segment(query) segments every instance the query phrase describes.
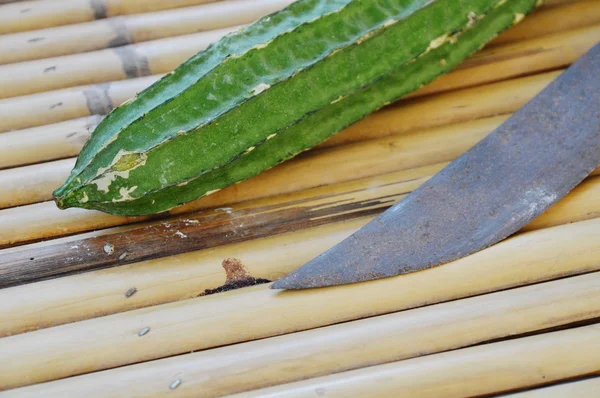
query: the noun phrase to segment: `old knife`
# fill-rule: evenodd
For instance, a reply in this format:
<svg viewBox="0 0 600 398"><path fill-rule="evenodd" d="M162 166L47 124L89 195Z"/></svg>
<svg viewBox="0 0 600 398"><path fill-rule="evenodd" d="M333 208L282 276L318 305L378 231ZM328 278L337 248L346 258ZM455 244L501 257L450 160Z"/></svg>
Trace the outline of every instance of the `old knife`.
<svg viewBox="0 0 600 398"><path fill-rule="evenodd" d="M272 285L276 289L300 289L346 284L383 278L423 270L458 259L490 246L516 232L569 192L600 164L600 44L597 44L546 88L489 135L412 193L340 243Z"/></svg>

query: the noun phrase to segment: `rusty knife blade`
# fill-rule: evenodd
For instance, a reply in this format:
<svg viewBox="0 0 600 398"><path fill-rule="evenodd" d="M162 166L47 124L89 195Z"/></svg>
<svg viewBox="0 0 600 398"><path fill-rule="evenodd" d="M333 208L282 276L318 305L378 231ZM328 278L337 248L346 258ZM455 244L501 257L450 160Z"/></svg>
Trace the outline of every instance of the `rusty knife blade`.
<svg viewBox="0 0 600 398"><path fill-rule="evenodd" d="M461 258L490 246L516 232L569 192L600 164L600 44L597 44L546 88L489 135L412 193L340 243L272 285L276 289L299 289L339 285L378 279L423 270Z"/></svg>

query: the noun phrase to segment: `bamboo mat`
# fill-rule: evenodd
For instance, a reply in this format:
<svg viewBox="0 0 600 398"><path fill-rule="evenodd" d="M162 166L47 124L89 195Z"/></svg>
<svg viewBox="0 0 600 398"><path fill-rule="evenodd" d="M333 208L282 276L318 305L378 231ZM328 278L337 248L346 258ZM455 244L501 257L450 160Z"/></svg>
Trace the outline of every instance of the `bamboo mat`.
<svg viewBox="0 0 600 398"><path fill-rule="evenodd" d="M354 125L318 147L255 178L155 217L120 217L79 209L57 210L50 193L65 179L79 150L106 113L221 36L289 4L292 0L48 0L0 1L0 397L208 397L234 395L241 397L467 397L499 395L513 397L600 397L600 168L566 197L510 239L468 257L428 271L354 285L307 291L276 292L268 285L345 238L426 181L504 121L600 39L600 0L552 0L495 40L453 72Z"/></svg>

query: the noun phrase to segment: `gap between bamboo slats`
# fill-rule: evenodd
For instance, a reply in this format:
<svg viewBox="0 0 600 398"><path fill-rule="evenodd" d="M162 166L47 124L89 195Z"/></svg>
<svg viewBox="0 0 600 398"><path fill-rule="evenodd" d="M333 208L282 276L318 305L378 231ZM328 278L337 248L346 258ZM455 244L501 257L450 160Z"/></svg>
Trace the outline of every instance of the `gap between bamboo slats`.
<svg viewBox="0 0 600 398"><path fill-rule="evenodd" d="M3 338L0 347L0 385L10 388L226 345L305 330L426 305L595 270L599 268L598 258L600 251L596 238L600 229L600 218L522 234L467 257L429 270L381 280L323 289L277 292L264 285L126 312ZM449 309L438 312L438 306L421 309L416 313L433 312L430 319L440 321L440 326L432 327L418 317L411 319L411 312L397 314L398 319L409 318L404 326L413 325L413 333L405 335L397 333L405 327L385 329L390 337L398 339L400 348L420 350L421 341L437 342L436 334L444 323L459 336L469 337L479 329L500 330L506 321L505 335L538 316L541 328L553 326L552 319L560 319L557 325L597 317L600 310L598 297L586 289L571 288L577 279L558 282L566 291L576 295L583 293L582 299L567 300L554 289L539 300L539 307L523 317L517 307L527 302L523 297L536 296L528 292L547 287L542 285L474 299L478 304L464 313L489 321L502 320L496 325L480 325L462 331L454 321L469 306L453 303L443 306ZM352 349L367 351L373 349L383 356L393 352L387 344L377 345L384 340L382 327L370 328L380 322L372 317L360 332L367 339L353 347L344 344L336 363L349 361L346 351ZM520 292L527 292L508 306L507 313L514 321L487 314L491 307L490 296L499 305L509 304L508 298ZM307 342L319 342L335 335L331 329L311 332L318 334ZM579 278L587 282L593 291L598 290L598 274ZM310 368L310 358L316 355L303 356L304 350L299 350L302 360ZM294 365L283 369L279 375L293 374ZM409 335L417 339L409 344L401 344ZM212 381L217 383L224 377L222 368L217 378ZM354 328L356 324L350 323L335 328ZM149 327L148 334L139 337L139 331ZM332 351L320 351L325 361ZM562 317L558 315L561 304L565 312ZM237 361L239 355L229 355L230 360ZM335 348L335 339L325 346ZM277 349L281 357L286 350ZM243 366L247 373L253 367ZM260 378L248 377L258 383Z"/></svg>
<svg viewBox="0 0 600 398"><path fill-rule="evenodd" d="M423 89L409 96L421 96L425 94L437 93L451 89L468 87L559 68L569 64L580 56L595 43L600 32L600 25L517 43L484 50L466 62L456 71L435 81ZM157 76L146 77L72 88L5 99L0 99L0 132L58 122L92 114L104 114L114 107L137 93L156 80Z"/></svg>
<svg viewBox="0 0 600 398"><path fill-rule="evenodd" d="M154 221L147 224L152 232L164 237L167 246L179 243L180 237L174 234L179 229L189 236L182 244L188 245L186 251L194 250L197 244L192 241L194 227L200 229L208 220L209 228L216 223L209 220L221 214L226 229L221 246L128 265L124 263L148 252L154 253L155 247L145 248L142 244L132 249L128 235L116 238L121 229L105 231L98 241L97 257L85 258L93 236L75 236L67 240L47 241L11 250L0 251L0 260L6 272L11 272L11 264L22 258L51 256L50 246L56 246L54 252L66 257L46 267L52 269L71 260L70 256L82 255L82 270L86 263L97 264L108 257L102 248L107 242L114 245L114 265L120 265L117 269L89 273L0 291L0 336L89 318L91 313L98 316L192 297L207 289L213 289L225 282L220 263L226 257L238 257L246 264L253 275L272 280L286 274L340 241L369 220L359 209L384 209L417 187L445 165L441 164L297 192L293 194L243 203L227 208L158 223ZM600 176L584 182L562 200L521 230L530 231L593 218L600 216ZM287 221L290 232L273 237L268 233L258 240L252 235L254 228L260 229L264 214L269 212L264 209L288 210L302 222L302 214L325 209L320 218L331 224L316 228L309 222L302 224L294 223L294 218ZM238 237L230 234L232 227L241 236L249 235L250 242L231 245ZM140 292L133 297L125 300L122 294L133 286ZM171 232L160 235L163 227ZM141 225L134 228L144 231L145 226Z"/></svg>
<svg viewBox="0 0 600 398"><path fill-rule="evenodd" d="M559 71L452 92L403 102L397 106L386 108L353 125L324 143L319 148L338 146L369 139L394 135L400 136L415 130L437 127L495 115L500 115L516 111L559 75ZM0 170L0 209L50 200L52 192L64 182L74 163L74 158L9 169ZM451 148L462 144L460 152L454 152L453 158L477 142L470 140L465 142L450 144ZM498 123L491 123L480 129L488 133L497 127ZM438 133L444 140L448 140L447 134L441 127ZM419 140L423 138L413 133L411 140ZM434 149L442 146L433 141L432 144ZM31 192L30 187L35 187L36 192ZM458 134L462 132L451 129ZM26 186L21 183L27 181ZM480 134L479 139L485 136Z"/></svg>
<svg viewBox="0 0 600 398"><path fill-rule="evenodd" d="M119 15L136 14L195 5L214 2L219 0L102 0L95 1L82 0L29 0L0 6L0 34L19 32L80 23Z"/></svg>
<svg viewBox="0 0 600 398"><path fill-rule="evenodd" d="M81 85L114 81L168 72L187 59L224 35L240 27L236 26L175 37L161 39L118 47L83 53L22 62L12 64L0 65L0 84L3 88L0 97L5 98L25 95ZM556 11L552 9L556 18L560 18L559 6ZM559 35L564 32L559 32L550 36ZM542 38L534 38L529 40L538 40Z"/></svg>
<svg viewBox="0 0 600 398"><path fill-rule="evenodd" d="M229 26L247 24L269 13L287 6L292 0L231 0L223 2L130 16L109 18L85 23L11 34L0 36L0 64L6 64L67 55L176 36L217 29ZM516 26L492 41L489 45L504 44L600 23L600 11L595 0L576 0L559 7L549 7L543 6L528 18L528 24Z"/></svg>
<svg viewBox="0 0 600 398"><path fill-rule="evenodd" d="M505 398L564 398L568 397L585 398L597 398L600 391L600 377L592 377L586 379L545 387L535 389L506 395ZM521 353L518 353L517 357L521 357ZM565 361L563 357L560 357L561 361ZM579 361L575 357L573 361Z"/></svg>
<svg viewBox="0 0 600 398"><path fill-rule="evenodd" d="M114 17L85 23L11 34L0 36L0 64L6 64L86 52L164 38L218 29L230 26L248 24L265 15L278 10L290 4L293 0L229 0L221 2L144 14ZM564 11L567 16L579 14L594 15L594 10L588 11L584 1L581 5L575 3ZM592 24L594 17L570 19L558 27L560 28L569 27L573 28Z"/></svg>
<svg viewBox="0 0 600 398"><path fill-rule="evenodd" d="M403 397L412 398L438 397L453 398L471 397L504 392L515 389L540 385L593 373L600 372L600 323L582 327L485 345L383 365L365 368L343 373L231 396L231 398L257 397L286 398L315 397L315 392L323 391L330 398L354 396L358 397L389 398ZM582 398L582 395L567 395L561 397Z"/></svg>

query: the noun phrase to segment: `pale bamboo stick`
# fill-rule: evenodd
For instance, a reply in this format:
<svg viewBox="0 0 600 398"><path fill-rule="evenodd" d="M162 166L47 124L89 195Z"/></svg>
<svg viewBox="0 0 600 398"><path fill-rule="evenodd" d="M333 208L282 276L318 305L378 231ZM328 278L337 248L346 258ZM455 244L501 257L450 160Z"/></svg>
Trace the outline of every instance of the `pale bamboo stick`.
<svg viewBox="0 0 600 398"><path fill-rule="evenodd" d="M563 2L560 7L546 2L549 7L542 7L527 17L528 24L518 24L500 35L489 44L492 45L504 44L555 33L568 30L600 23L600 8L597 0L587 0L583 1L573 1Z"/></svg>
<svg viewBox="0 0 600 398"><path fill-rule="evenodd" d="M472 60L467 61L464 67L430 84L420 91L413 93L411 97L481 84L552 69L562 66L576 59L588 48L594 44L600 31L600 26L570 32L560 35L544 37L516 45L501 46L483 51ZM95 113L107 113L103 107L90 107L84 92L102 92L107 86L87 86L0 100L0 117L0 132L12 129L19 129L47 123L54 123L74 117L79 117ZM110 91L119 91L126 100L145 87L138 84L127 87L133 80L143 81L140 79L118 81L110 83ZM120 104L120 98L109 98L113 104ZM151 77L146 77L148 85L156 80ZM63 103L60 107L51 107L57 103ZM32 116L31 108L35 110Z"/></svg>
<svg viewBox="0 0 600 398"><path fill-rule="evenodd" d="M574 381L563 384L516 393L507 395L506 398L564 398L568 397L587 398L597 398L600 391L600 377L593 377L591 378L578 381ZM561 360L565 360L562 357Z"/></svg>
<svg viewBox="0 0 600 398"><path fill-rule="evenodd" d="M226 293L157 306L36 331L4 338L0 347L0 385L10 388L203 349L303 330L482 293L597 269L600 250L596 239L600 226L600 219L595 219L520 235L466 258L422 272L360 284L300 291L276 292L263 285ZM555 295L551 294L540 303L539 316L547 323L555 315L553 309L561 300L549 307L548 303ZM579 307L575 299L569 310L581 308L586 317L593 317L600 308ZM447 316L446 322L461 309L439 312ZM521 317L515 310L516 323L525 322L530 316ZM478 312L486 314L486 305L477 305ZM151 332L141 337L137 333L148 327ZM424 328L417 336L438 328ZM398 338L398 328L393 328L392 335ZM567 291L579 291L568 288L571 284L565 283ZM596 298L590 302L598 304L600 300ZM268 276L275 280L277 274Z"/></svg>
<svg viewBox="0 0 600 398"><path fill-rule="evenodd" d="M401 106L387 108L368 117L352 126L321 145L320 148L335 146L377 137L403 133L424 128L444 125L513 112L526 103L557 76L560 72L551 72L545 74L442 94L437 96L403 102ZM62 167L57 167L55 161L28 167L25 171L17 169L0 171L0 175L11 176L15 174L26 176L32 184L40 184L39 195L15 196L14 191L19 186L4 186L0 176L0 208L11 206L33 203L50 199L52 191L64 181L69 171ZM37 179L38 169L43 169L45 174L44 179ZM4 180L15 181L14 177L5 177ZM487 133L498 125L495 124ZM463 146L463 151L468 148Z"/></svg>
<svg viewBox="0 0 600 398"><path fill-rule="evenodd" d="M217 30L146 42L116 48L17 63L16 64L0 65L0 83L3 87L0 98L5 98L19 96L80 85L127 79L152 74L169 72L186 59L238 27L228 27ZM545 37L535 38L527 41L532 41L537 53L525 52L520 55L525 58L530 57L543 63L545 57L550 56L554 62L558 62L563 65L573 62L572 53L540 55L540 45L542 53L549 51L556 46L582 47L586 50L594 44L600 28L592 26L575 30L585 32L576 37L585 43L579 43L571 36L566 40L560 37L563 32ZM531 69L532 65L527 64L528 69L523 68L521 73L532 73L536 71ZM516 69L520 63L513 60L510 64ZM543 50L545 46L550 49Z"/></svg>
<svg viewBox="0 0 600 398"><path fill-rule="evenodd" d="M76 156L94 128L103 119L99 114L60 123L0 134L0 169L17 166L31 164L73 156Z"/></svg>
<svg viewBox="0 0 600 398"><path fill-rule="evenodd" d="M492 394L576 377L600 371L600 324L588 326L470 348L378 366L338 374L231 396L236 398L249 397L289 398L296 397L315 397L315 391L325 391L329 398L354 396L385 398L408 397L412 398L437 397L459 398ZM564 397L581 397L581 395L558 395Z"/></svg>
<svg viewBox="0 0 600 398"><path fill-rule="evenodd" d="M169 1L159 0L105 0L92 2L88 0L30 0L5 5L0 8L0 34L11 33L79 23L120 15L134 14L188 6L213 2L218 0L173 0Z"/></svg>
<svg viewBox="0 0 600 398"><path fill-rule="evenodd" d="M348 148L323 152L309 158L285 163L269 173L286 174L286 180L280 180L277 185L261 183L262 196L269 191L268 186L278 187L278 193L283 189L289 191L299 190L307 187L343 181L349 178L357 178L451 160L460 155L499 125L506 117L501 116L457 125L444 126L426 131L383 138L372 142L356 143ZM51 199L52 192L62 184L68 175L74 163L74 159L63 160L4 170L0 170L0 208L35 203ZM252 199L253 195L246 192L247 196L238 196L237 200ZM186 211L197 208L196 203L185 207ZM294 185L289 183L292 175L297 176ZM346 164L351 155L353 160L351 167ZM239 186L234 189L239 192ZM321 171L328 170L327 174ZM266 178L260 175L259 179ZM276 171L283 168L287 170Z"/></svg>
<svg viewBox="0 0 600 398"><path fill-rule="evenodd" d="M556 71L461 90L400 102L370 115L323 143L321 148L341 145L373 138L403 133L414 130L417 126L430 127L455 123L486 117L514 112L536 95L553 80L560 75L561 71Z"/></svg>
<svg viewBox="0 0 600 398"><path fill-rule="evenodd" d="M45 163L4 170L0 170L0 189L6 189L6 195L2 195L0 199L0 208L7 208L26 204L39 202L41 200L51 200L53 190L57 188L66 178L74 165L74 159L65 159L49 163Z"/></svg>
<svg viewBox="0 0 600 398"><path fill-rule="evenodd" d="M306 159L302 157L283 164L252 179L209 196L172 210L171 214L180 214L210 207L224 206L243 201L304 190L312 187L332 184L372 175L383 174L391 171L412 168L434 163L449 156L448 152L466 143L458 139L459 135L448 134L456 140L447 139L438 142L452 142L448 148L431 146L419 148L417 144L419 140L427 146L428 139L436 138L435 129L429 132L417 133L402 140L400 136L389 140L384 139L334 150ZM109 227L144 220L140 217L118 217L99 212L79 209L58 210L52 201L4 210L0 211L0 245L6 245ZM477 130L488 127L487 131L491 131L494 122L499 123L502 119L494 118L446 128L438 130L439 137L443 137L443 132L462 132L465 140L477 140ZM347 158L353 158L353 168L349 169ZM398 145L402 145L405 150L398 150ZM486 133L479 130L482 136ZM293 185L288 181L296 181ZM379 162L375 160L387 160Z"/></svg>
<svg viewBox="0 0 600 398"><path fill-rule="evenodd" d="M4 132L49 124L97 114L105 114L118 105L130 98L156 81L161 77L156 75L134 79L130 79L114 83L106 83L66 89L7 99L0 99L0 132Z"/></svg>
<svg viewBox="0 0 600 398"><path fill-rule="evenodd" d="M0 290L0 327L0 336L18 333L25 331L89 318L92 313L98 316L190 297L224 283L223 274L219 272L221 259L232 256L242 258L254 275L276 274L283 275L324 251L351 233L369 219L363 218L357 221L352 221L282 235L271 238L197 252L193 252L131 265L114 270L96 272L8 289ZM387 197L391 201L399 200L442 168L444 163L430 166L301 191L293 194L267 198L233 205L227 211L233 216L244 210L284 205L291 206L301 200L303 208L319 208L334 200L339 203L364 202L378 198ZM600 180L597 176L584 182L558 204L538 218L528 230L588 219L600 212ZM7 251L29 251L52 243L48 241ZM128 300L123 300L122 294L134 285L140 293ZM66 240L82 239L86 237L78 235ZM197 264L211 264L207 269Z"/></svg>
<svg viewBox="0 0 600 398"><path fill-rule="evenodd" d="M225 28L186 35L184 40L180 37L168 38L91 52L4 65L0 65L0 85L3 89L0 93L0 98L13 97L87 84L100 83L167 72L171 70L189 57L216 41L226 34L239 28L237 27L227 27Z"/></svg>
<svg viewBox="0 0 600 398"><path fill-rule="evenodd" d="M489 82L492 77L495 81L512 78L567 66L579 58L595 44L600 36L600 25L594 26L542 37L536 39L493 47L480 52L468 59L455 70L452 75L443 75L431 84L414 93L413 96L418 96L452 90L462 87L476 86ZM492 64L494 72L490 73Z"/></svg>
<svg viewBox="0 0 600 398"><path fill-rule="evenodd" d="M5 64L66 55L175 36L249 23L262 16L288 5L292 0L229 0L229 1L151 13L112 18L77 24L0 36L0 64ZM504 44L558 32L570 30L600 23L600 10L594 6L594 1L583 1L579 0L568 3L560 7L542 7L527 19L534 19L525 25L521 24L498 37L492 44Z"/></svg>
<svg viewBox="0 0 600 398"><path fill-rule="evenodd" d="M250 23L263 16L287 6L292 0L230 0L221 2L144 14L110 18L85 23L11 34L0 36L0 64L5 64L73 54L153 40Z"/></svg>

